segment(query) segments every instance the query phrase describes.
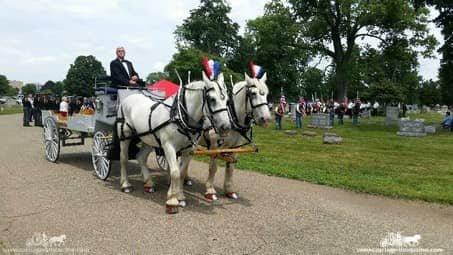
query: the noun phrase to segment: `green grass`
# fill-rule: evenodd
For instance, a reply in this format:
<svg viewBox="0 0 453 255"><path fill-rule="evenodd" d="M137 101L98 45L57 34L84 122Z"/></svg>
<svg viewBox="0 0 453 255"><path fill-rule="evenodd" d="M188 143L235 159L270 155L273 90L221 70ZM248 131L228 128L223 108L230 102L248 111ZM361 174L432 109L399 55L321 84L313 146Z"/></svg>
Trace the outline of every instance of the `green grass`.
<svg viewBox="0 0 453 255"><path fill-rule="evenodd" d="M22 106L10 106L0 105L0 115L16 114L23 113L23 109Z"/></svg>
<svg viewBox="0 0 453 255"><path fill-rule="evenodd" d="M267 128L256 127L254 131L256 144L259 148L259 153L240 154L237 168L244 169L250 169L264 173L362 192L400 198L416 199L434 202L453 204L453 133L441 130L434 134L430 134L426 137L401 137L396 135L398 125L383 126L384 117L374 117L370 120L361 120L359 127L351 126L351 120L345 118L345 126L336 125L332 131L306 128L297 130L297 135L288 136L282 131L274 131L274 123ZM342 145L328 145L322 144L322 136L324 132L335 132L344 138ZM410 115L411 119L420 118L425 119L425 125L441 123L443 116L437 113L418 115ZM283 129L295 129L294 121L286 118L283 123ZM317 137L302 137L301 133L306 130L317 132ZM304 127L311 121L307 117L304 121Z"/></svg>

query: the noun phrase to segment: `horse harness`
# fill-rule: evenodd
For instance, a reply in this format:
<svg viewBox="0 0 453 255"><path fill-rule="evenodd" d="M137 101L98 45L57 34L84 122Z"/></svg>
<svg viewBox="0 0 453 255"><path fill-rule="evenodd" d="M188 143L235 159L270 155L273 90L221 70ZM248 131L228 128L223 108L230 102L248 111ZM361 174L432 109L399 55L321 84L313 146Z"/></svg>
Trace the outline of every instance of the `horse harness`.
<svg viewBox="0 0 453 255"><path fill-rule="evenodd" d="M239 119L235 110L233 99L233 93L231 89L229 92L229 99L227 104L228 108L228 111L230 118L232 126L232 130L237 132L247 141L244 143L231 148L238 148L252 143L253 137L253 133L252 122L254 118L253 110L264 105L267 105L267 101L260 104L254 105L252 100L250 88L257 88L257 86L253 84L254 85L247 85L238 90L235 94L236 95L245 88L247 89L246 93L245 108L246 116L244 120L244 124L241 124ZM211 144L209 138L205 134L204 136L205 140L207 144L207 148L210 149ZM218 139L218 146L220 147L224 141ZM249 101L252 109L250 112L247 109ZM204 133L207 134L207 132Z"/></svg>
<svg viewBox="0 0 453 255"><path fill-rule="evenodd" d="M157 131L173 123L175 123L178 127L177 129L179 133L183 135L190 141L189 145L179 150L177 153L178 155L182 151L194 146L204 130L203 127L203 123L206 116L203 116L197 123L188 113L186 107L185 93L186 89L191 90L182 85L174 100L172 105L167 104L163 101L156 101L156 103L151 106L148 121L148 131L140 133L137 133L135 129L125 121L123 109L120 105L120 109L122 117L116 119L115 125L120 124L121 131L119 135L119 140L122 141L144 136L152 134L159 145L158 149L162 149L162 142L156 134ZM170 115L169 119L153 128L151 124L153 112L161 105L170 109ZM210 104L206 102L208 92L215 89L212 87L207 89L203 88L203 97L202 110L207 104L210 115L207 116L211 121L213 115L229 109L223 108L213 110ZM124 131L125 124L131 130L132 134L129 136L125 136ZM146 96L152 100L151 96L145 95ZM215 83L220 87L217 82ZM197 137L194 139L191 137Z"/></svg>

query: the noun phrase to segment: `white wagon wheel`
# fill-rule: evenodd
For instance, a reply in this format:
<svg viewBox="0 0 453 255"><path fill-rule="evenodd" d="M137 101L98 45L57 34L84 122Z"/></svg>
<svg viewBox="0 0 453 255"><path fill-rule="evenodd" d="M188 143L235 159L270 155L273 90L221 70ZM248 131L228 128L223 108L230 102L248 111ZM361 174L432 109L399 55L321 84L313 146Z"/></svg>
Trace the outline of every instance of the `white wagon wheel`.
<svg viewBox="0 0 453 255"><path fill-rule="evenodd" d="M164 170L168 171L169 168L168 163L164 155L160 155L156 154L156 160L159 166L162 170Z"/></svg>
<svg viewBox="0 0 453 255"><path fill-rule="evenodd" d="M56 121L53 117L50 116L45 119L45 122L43 126L43 138L45 147L45 151L47 160L51 162L55 162L58 160L60 151L60 142L59 129L58 125Z"/></svg>
<svg viewBox="0 0 453 255"><path fill-rule="evenodd" d="M92 160L94 169L97 176L102 180L106 180L109 176L111 169L111 161L107 156L109 152L111 146L112 139L104 131L100 130L95 133L93 137L92 148Z"/></svg>

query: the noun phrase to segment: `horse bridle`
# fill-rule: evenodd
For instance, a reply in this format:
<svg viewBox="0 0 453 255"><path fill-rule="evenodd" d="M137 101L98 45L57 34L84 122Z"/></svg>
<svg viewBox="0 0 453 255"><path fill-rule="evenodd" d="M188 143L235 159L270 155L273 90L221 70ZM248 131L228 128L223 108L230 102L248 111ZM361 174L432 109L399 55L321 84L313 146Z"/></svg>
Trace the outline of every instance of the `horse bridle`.
<svg viewBox="0 0 453 255"><path fill-rule="evenodd" d="M185 89L192 90L197 90L195 89L185 88L183 85L179 94L178 103L178 111L180 118L181 124L192 132L199 132L203 131L203 117L200 122L197 126L192 125L189 123L191 120L196 123L196 121L191 118L188 114L186 109L185 94ZM210 121L217 133L217 128L215 122L214 115L220 113L224 111L228 111L227 107L216 109L214 110L209 101L208 94L211 90L215 90L215 87L206 88L206 86L203 90L203 97L202 110L207 106L209 113L207 117ZM222 90L217 81L215 81L221 92ZM226 97L222 92L220 97Z"/></svg>

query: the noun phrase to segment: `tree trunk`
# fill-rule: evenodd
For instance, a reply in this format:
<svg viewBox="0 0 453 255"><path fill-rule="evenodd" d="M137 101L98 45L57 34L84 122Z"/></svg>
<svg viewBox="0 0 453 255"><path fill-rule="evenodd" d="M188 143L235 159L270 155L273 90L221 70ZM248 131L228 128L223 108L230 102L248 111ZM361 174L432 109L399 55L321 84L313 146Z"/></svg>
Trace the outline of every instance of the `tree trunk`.
<svg viewBox="0 0 453 255"><path fill-rule="evenodd" d="M344 64L340 63L336 63L336 67L335 69L336 75L335 77L337 93L337 101L340 102L347 96L348 83L346 77L346 73L344 69Z"/></svg>

